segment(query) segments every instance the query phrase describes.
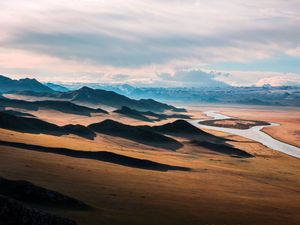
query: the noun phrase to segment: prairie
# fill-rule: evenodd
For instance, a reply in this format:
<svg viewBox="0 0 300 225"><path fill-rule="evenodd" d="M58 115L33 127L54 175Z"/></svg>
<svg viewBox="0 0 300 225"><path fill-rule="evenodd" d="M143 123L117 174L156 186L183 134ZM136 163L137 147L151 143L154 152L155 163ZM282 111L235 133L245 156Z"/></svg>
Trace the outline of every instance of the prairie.
<svg viewBox="0 0 300 225"><path fill-rule="evenodd" d="M49 147L58 147L81 151L106 151L140 159L145 159L168 165L191 168L191 171L157 171L132 167L90 159L78 158L46 152L38 152L15 147L0 145L0 176L10 179L23 179L45 188L57 191L79 200L91 206L93 210L83 211L77 211L48 207L43 209L52 213L73 219L80 225L117 224L247 224L274 224L278 225L299 224L300 196L299 188L300 184L300 168L299 159L292 157L270 149L258 143L230 134L209 130L205 130L211 134L229 139L228 143L255 156L251 158L238 158L217 152L201 146L193 145L187 137L170 136L184 145L176 151L171 151L143 144L126 139L98 133L94 140L89 140L73 135L54 136L45 134L32 134L0 129L0 140ZM283 123L281 130L285 130L285 136L276 131L276 127L272 128L270 134L280 137L291 142L296 141L295 136L289 137L290 132L297 127L292 125L297 119L298 112L269 111L261 110L256 114L251 111L233 108L222 108L222 113L244 119L252 119ZM40 118L61 125L65 125L70 123L86 125L104 120L109 117L132 125L156 125L174 121L170 119L154 123L143 122L115 114L90 117L43 110L30 113ZM205 108L189 110L195 118L202 118Z"/></svg>

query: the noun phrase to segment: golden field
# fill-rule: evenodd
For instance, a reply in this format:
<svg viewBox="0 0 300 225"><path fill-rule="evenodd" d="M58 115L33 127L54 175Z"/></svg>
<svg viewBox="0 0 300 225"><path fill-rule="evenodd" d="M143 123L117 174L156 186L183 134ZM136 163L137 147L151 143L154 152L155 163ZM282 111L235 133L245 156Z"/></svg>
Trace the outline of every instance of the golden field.
<svg viewBox="0 0 300 225"><path fill-rule="evenodd" d="M133 168L125 166L89 159L83 159L50 153L37 152L14 147L0 146L0 176L12 179L23 179L81 200L93 207L90 211L76 211L51 208L45 208L45 210L68 217L75 220L81 225L94 225L105 224L113 225L128 224L135 225L139 224L164 225L200 224L231 225L243 224L248 225L295 225L300 224L300 163L299 159L271 150L260 144L237 136L215 131L207 131L215 135L231 139L230 144L255 155L255 158L236 158L214 152L202 147L192 145L188 139L173 137L185 145L184 147L174 151L163 150L120 138L101 134L97 134L95 140L87 140L74 135L60 136L54 136L42 134L28 134L0 129L0 140L25 143L50 147L62 147L76 150L97 151L107 151L142 159L146 159L165 164L189 167L192 171L170 171L164 172ZM299 136L297 124L299 125L299 112L291 110L282 110L257 109L259 113L253 109L222 108L222 110L215 108L222 113L244 119L263 120L282 124L282 126L268 128L264 131L277 138L299 146ZM42 110L35 112L29 112L42 119L61 125L72 123L77 123L85 125L103 120L108 117L132 125L147 124L118 115L107 116L97 115L93 117L78 116L50 111ZM191 108L190 113L196 118L201 118L206 108ZM164 124L166 120L158 123Z"/></svg>

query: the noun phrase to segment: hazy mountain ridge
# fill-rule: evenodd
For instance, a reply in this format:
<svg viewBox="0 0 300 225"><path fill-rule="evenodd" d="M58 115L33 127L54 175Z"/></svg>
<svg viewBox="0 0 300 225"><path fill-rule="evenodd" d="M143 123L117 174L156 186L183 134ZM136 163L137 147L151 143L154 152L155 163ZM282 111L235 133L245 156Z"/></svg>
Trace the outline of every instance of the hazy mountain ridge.
<svg viewBox="0 0 300 225"><path fill-rule="evenodd" d="M104 90L112 90L117 93L134 99L147 98L152 98L161 101L165 101L191 103L216 103L235 104L258 105L283 106L300 106L300 86L275 86L265 85L261 87L254 86L236 87L232 86L216 87L162 87L136 87L126 84L100 84L92 83L88 84L79 83L67 84L61 84L62 86L67 85L65 86L71 89L78 88L85 86L96 88L100 88Z"/></svg>
<svg viewBox="0 0 300 225"><path fill-rule="evenodd" d="M44 85L35 79L31 79L27 78L16 80L11 79L2 75L0 75L0 92L20 91L24 91L28 90L38 92L50 92L50 93L54 92L54 90L45 85Z"/></svg>
<svg viewBox="0 0 300 225"><path fill-rule="evenodd" d="M27 91L15 92L16 94L21 95L31 96L38 97L46 97L61 100L70 101L76 103L81 103L85 105L102 105L116 108L120 108L126 106L138 110L146 110L157 111L161 112L166 110L170 110L176 112L185 112L186 110L182 108L177 108L171 105L159 102L152 99L144 99L136 100L117 93L116 92L97 89L93 89L88 87L83 87L77 90L68 92L46 93L40 93L32 91Z"/></svg>

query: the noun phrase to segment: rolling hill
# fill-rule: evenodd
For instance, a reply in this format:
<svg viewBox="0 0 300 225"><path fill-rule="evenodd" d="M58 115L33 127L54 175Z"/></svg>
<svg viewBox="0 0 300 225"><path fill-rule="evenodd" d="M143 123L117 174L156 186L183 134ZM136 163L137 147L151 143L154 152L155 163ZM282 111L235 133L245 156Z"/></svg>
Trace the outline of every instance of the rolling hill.
<svg viewBox="0 0 300 225"><path fill-rule="evenodd" d="M16 116L2 111L0 111L0 128L21 132L38 134L40 133L58 136L72 134L88 139L93 140L96 135L92 130L87 127L80 125L75 125L71 124L63 126L59 126L36 118L32 118Z"/></svg>
<svg viewBox="0 0 300 225"><path fill-rule="evenodd" d="M107 114L108 112L99 108L95 109L83 106L77 105L71 102L65 101L53 101L49 100L45 101L36 101L32 102L21 100L17 100L5 98L0 98L0 105L3 109L3 107L8 107L24 109L31 110L35 111L41 109L49 109L56 110L61 112L73 114L90 116L92 112L93 113L102 113Z"/></svg>
<svg viewBox="0 0 300 225"><path fill-rule="evenodd" d="M153 122L153 120L152 120L147 117L141 112L130 108L125 106L124 106L120 109L118 109L114 111L113 112L127 116L135 119L147 122Z"/></svg>
<svg viewBox="0 0 300 225"><path fill-rule="evenodd" d="M133 109L130 108L126 106L124 106L120 109L118 109L113 112L117 113L139 120L147 122L151 122L163 120L170 118L179 118L188 119L192 118L188 115L182 114L171 114L155 113L151 111L140 111Z"/></svg>
<svg viewBox="0 0 300 225"><path fill-rule="evenodd" d="M175 150L184 146L179 142L174 139L152 131L143 128L138 126L134 126L123 124L113 120L108 119L99 123L95 123L88 126L91 129L96 132L105 134L119 137L131 140L137 142L156 147L159 147L168 149Z"/></svg>

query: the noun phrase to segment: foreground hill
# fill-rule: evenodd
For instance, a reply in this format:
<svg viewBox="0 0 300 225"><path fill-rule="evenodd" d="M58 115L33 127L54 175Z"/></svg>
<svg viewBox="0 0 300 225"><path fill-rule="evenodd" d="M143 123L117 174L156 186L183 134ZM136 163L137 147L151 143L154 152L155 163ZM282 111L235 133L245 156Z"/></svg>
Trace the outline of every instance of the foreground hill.
<svg viewBox="0 0 300 225"><path fill-rule="evenodd" d="M188 122L180 119L170 123L162 124L164 125L152 126L140 126L140 127L145 129L150 130L161 133L163 133L176 136L189 137L211 137L214 135L209 134L202 130L194 126Z"/></svg>
<svg viewBox="0 0 300 225"><path fill-rule="evenodd" d="M183 146L182 144L174 139L152 131L136 126L132 126L120 123L113 120L107 120L89 125L88 127L96 132L120 137L138 142L156 147L160 147L175 150Z"/></svg>
<svg viewBox="0 0 300 225"><path fill-rule="evenodd" d="M120 109L118 109L113 112L120 114L136 119L147 122L151 122L163 120L170 118L181 118L188 119L192 118L188 115L182 114L174 114L168 115L170 114L155 113L151 111L140 111L132 109L126 106L124 106Z"/></svg>
<svg viewBox="0 0 300 225"><path fill-rule="evenodd" d="M45 188L35 185L27 181L19 180L11 180L1 177L0 178L0 195L4 195L11 198L24 202L29 203L33 203L38 205L42 205L59 207L63 207L81 209L88 209L89 207L84 203L78 200L60 193L55 191L49 190Z"/></svg>
<svg viewBox="0 0 300 225"><path fill-rule="evenodd" d="M74 125L58 126L54 124L43 121L36 118L19 117L5 112L0 112L0 128L22 132L31 133L40 133L54 135L58 136L72 134L83 137L88 139L92 139L96 136L95 132L102 133L107 135L120 137L144 144L149 145L154 147L158 147L171 150L175 150L184 146L179 142L174 139L152 131L144 129L140 127L133 126L127 125L111 120L106 120L102 122L98 123L92 124L87 127L80 125Z"/></svg>
<svg viewBox="0 0 300 225"><path fill-rule="evenodd" d="M107 162L112 164L121 165L127 167L164 172L175 170L180 171L190 171L191 169L187 167L177 166L161 163L145 159L142 159L128 156L106 151L97 151L75 150L66 148L62 148L48 147L15 142L0 141L0 145L12 147L20 148L26 151L34 151L46 153L51 153L53 154L67 156L73 158L77 158L88 159L98 161ZM79 205L77 203L77 208L80 206L79 209L88 209L89 207L83 203L84 205L81 204ZM60 201L60 203L67 203L64 201ZM73 203L73 209L74 207L74 200ZM70 202L70 199L67 201Z"/></svg>
<svg viewBox="0 0 300 225"><path fill-rule="evenodd" d="M49 101L51 100L43 101L38 101L32 102L21 100L17 100L5 98L0 98L0 106L3 107L10 107L24 109L30 110L34 110L35 111L43 108L46 109L50 109L55 110L66 113L81 115L85 115L89 116L92 113L103 113L107 114L107 112L101 109L95 109L83 106L77 105L73 103L65 101Z"/></svg>
<svg viewBox="0 0 300 225"><path fill-rule="evenodd" d="M43 133L59 135L65 134L62 128L54 124L49 123L35 118L19 117L8 113L2 112L0 112L0 128L24 132L35 133Z"/></svg>
<svg viewBox="0 0 300 225"><path fill-rule="evenodd" d="M76 225L77 223L73 221L66 218L59 217L34 208L29 207L19 202L9 198L0 195L0 224L3 225L42 225L40 224L49 225Z"/></svg>
<svg viewBox="0 0 300 225"><path fill-rule="evenodd" d="M60 126L35 118L31 118L19 116L14 115L9 112L4 111L0 111L0 128L17 131L22 132L38 134L40 133L53 135L58 136L72 134L88 139L93 139L96 135L92 130L87 127L80 125L74 125L70 124L65 126Z"/></svg>
<svg viewBox="0 0 300 225"><path fill-rule="evenodd" d="M124 115L135 119L147 122L151 122L154 121L150 119L141 112L137 110L135 110L125 106L124 106L120 109L118 109L113 112Z"/></svg>
<svg viewBox="0 0 300 225"><path fill-rule="evenodd" d="M174 134L185 134L198 135L209 134L192 125L188 122L184 120L177 120L174 122L165 124L163 125L150 127L154 130L160 132Z"/></svg>
<svg viewBox="0 0 300 225"><path fill-rule="evenodd" d="M39 82L35 79L31 79L27 78L18 80L14 80L4 76L0 75L0 92L22 91L26 91L28 90L38 92L48 92L52 93L55 91L54 90L47 86Z"/></svg>

